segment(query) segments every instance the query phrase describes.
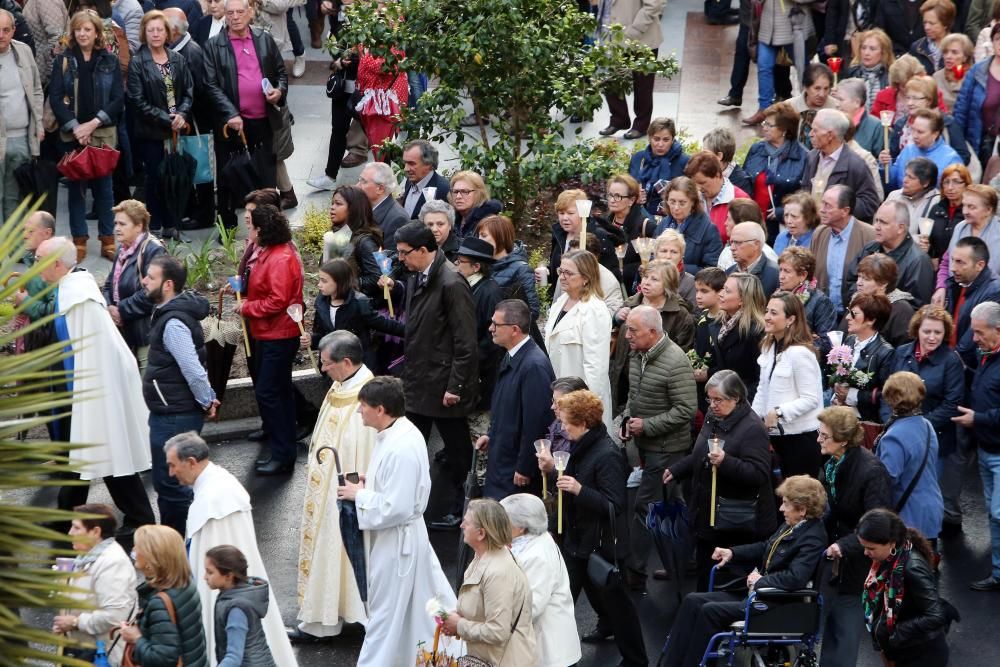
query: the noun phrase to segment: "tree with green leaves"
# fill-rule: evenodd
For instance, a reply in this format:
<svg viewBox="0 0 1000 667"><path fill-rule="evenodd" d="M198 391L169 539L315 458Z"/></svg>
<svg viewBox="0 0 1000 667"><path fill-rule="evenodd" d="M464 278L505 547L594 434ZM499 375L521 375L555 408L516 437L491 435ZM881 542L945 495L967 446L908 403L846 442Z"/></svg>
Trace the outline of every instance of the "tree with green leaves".
<svg viewBox="0 0 1000 667"><path fill-rule="evenodd" d="M527 204L540 187L552 187L564 179L579 176L586 180L605 178L621 161L606 159L610 152L591 141L565 143L563 122L571 115L587 118L603 105L603 92L630 93L633 71L670 76L677 70L674 58L658 60L649 48L624 37L621 26L610 26L591 44L597 24L593 16L579 11L576 0L399 0L380 7L375 3L355 2L348 10L350 22L330 45L331 51L340 52L360 45L373 55L385 59L385 68L428 74L435 79L435 87L420 98L419 108L405 110L401 129L409 135L451 145L459 155L462 167L482 174L494 193L508 202L515 225L526 221ZM469 98L479 123L477 128L461 128ZM401 49L406 55L402 59L391 49ZM492 122L495 138L487 130L487 122Z"/></svg>
<svg viewBox="0 0 1000 667"><path fill-rule="evenodd" d="M59 342L16 355L7 352L16 338L28 332L52 324L53 315L31 323L28 327L14 330L12 323L45 292L14 306L10 299L58 257L52 255L19 274L16 270L24 252L24 221L38 206L29 208L26 201L0 227L0 288L0 368L0 667L19 667L29 658L62 665L84 667L90 663L62 656L61 647L77 645L73 641L42 628L31 627L22 620L21 611L35 609L82 608L81 600L71 597L66 573L52 570L53 559L58 556L74 556L67 535L46 527L53 522L66 522L81 515L70 512L11 503L10 494L47 486L62 486L73 481L55 478L55 474L77 471L69 462L67 450L77 446L36 440L20 440L20 433L43 425L69 411L75 397L57 388L66 386L67 374L61 369L67 346Z"/></svg>

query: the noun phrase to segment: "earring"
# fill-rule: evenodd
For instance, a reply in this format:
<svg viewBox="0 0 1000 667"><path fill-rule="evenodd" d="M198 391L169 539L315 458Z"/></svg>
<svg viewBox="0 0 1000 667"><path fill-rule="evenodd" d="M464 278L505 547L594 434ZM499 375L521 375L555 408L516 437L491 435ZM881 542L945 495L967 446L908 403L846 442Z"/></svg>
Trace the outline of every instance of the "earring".
<svg viewBox="0 0 1000 667"><path fill-rule="evenodd" d="M894 556L897 554L897 550L895 546L893 546L890 550L890 556Z"/></svg>

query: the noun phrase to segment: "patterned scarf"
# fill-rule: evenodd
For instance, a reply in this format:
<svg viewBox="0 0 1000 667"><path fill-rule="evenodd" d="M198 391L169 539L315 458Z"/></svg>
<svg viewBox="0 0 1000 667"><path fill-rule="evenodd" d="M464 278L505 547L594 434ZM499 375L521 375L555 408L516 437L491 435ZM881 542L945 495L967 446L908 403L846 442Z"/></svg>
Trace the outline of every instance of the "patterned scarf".
<svg viewBox="0 0 1000 667"><path fill-rule="evenodd" d="M721 325L717 337L717 341L722 341L724 337L738 325L743 310L739 310L729 318L724 320Z"/></svg>
<svg viewBox="0 0 1000 667"><path fill-rule="evenodd" d="M831 500L836 501L836 478L839 468L847 457L851 450L847 449L842 456L838 459L832 456L825 464L824 469L825 479L827 483Z"/></svg>
<svg viewBox="0 0 1000 667"><path fill-rule="evenodd" d="M862 599L867 629L871 633L876 620L876 611L880 602L884 611L886 626L890 634L893 632L897 614L903 603L904 595L904 574L912 548L912 543L908 540L900 547L894 548L891 556L883 562L873 562L865 582Z"/></svg>
<svg viewBox="0 0 1000 667"><path fill-rule="evenodd" d="M105 539L98 543L85 554L80 555L75 558L73 566L73 571L86 571L103 553L115 540L113 536Z"/></svg>
<svg viewBox="0 0 1000 667"><path fill-rule="evenodd" d="M113 292L112 297L116 305L120 301L119 290L119 283L122 272L126 263L138 250L142 245L148 234L144 232L130 245L126 247L124 243L120 248L114 269L112 282ZM139 281L144 277L140 275Z"/></svg>
<svg viewBox="0 0 1000 667"><path fill-rule="evenodd" d="M861 66L861 77L865 83L867 95L866 102L866 113L869 113L872 105L878 92L882 89L882 82L885 70L885 66L881 63L872 68Z"/></svg>
<svg viewBox="0 0 1000 667"><path fill-rule="evenodd" d="M805 281L793 290L792 293L797 296L803 305L807 304L817 286L817 281L815 278L810 281Z"/></svg>

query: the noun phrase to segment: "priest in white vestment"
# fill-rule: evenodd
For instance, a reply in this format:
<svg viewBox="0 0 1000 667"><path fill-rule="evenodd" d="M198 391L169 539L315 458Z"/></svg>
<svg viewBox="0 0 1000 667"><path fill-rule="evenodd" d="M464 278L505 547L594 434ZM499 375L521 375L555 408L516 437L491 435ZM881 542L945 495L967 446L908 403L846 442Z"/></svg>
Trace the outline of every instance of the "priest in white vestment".
<svg viewBox="0 0 1000 667"><path fill-rule="evenodd" d="M363 423L358 408L358 395L362 387L375 376L363 363L363 347L358 337L348 331L334 331L319 342L321 369L334 381L324 400L313 432L308 459L307 485L300 531L298 579L299 627L288 630L292 642L339 635L344 623L367 623L368 617L361 593L342 538L336 492L338 482L333 450L338 454L342 474L366 473L375 443L376 431Z"/></svg>
<svg viewBox="0 0 1000 667"><path fill-rule="evenodd" d="M92 274L76 267L76 249L69 238L55 237L43 242L36 251L36 261L40 263L51 255L56 256L41 272L42 279L49 284L56 284L55 311L57 315L52 327L55 338L65 343L72 353L63 363L64 369L72 374L67 387L75 396L70 418L55 421L52 439L90 446L69 451L70 462L80 466L80 480L103 479L116 505L124 514L123 530L128 537L141 525L155 523L155 516L138 472L151 468L147 409L142 396L142 385L137 363L107 310L106 303ZM65 486L59 491L58 504L60 509L69 509L87 502L89 486Z"/></svg>
<svg viewBox="0 0 1000 667"><path fill-rule="evenodd" d="M215 604L218 592L209 588L204 579L206 551L216 546L233 545L246 556L249 576L269 580L259 552L251 511L249 495L237 479L227 470L210 462L208 445L197 433L190 431L170 438L164 446L169 471L181 484L193 487L194 497L188 514L186 539L190 564L200 595L206 639L207 654L213 667L217 664L215 656ZM288 639L272 585L270 589L268 611L262 622L266 638L276 664L282 667L297 667L297 662Z"/></svg>
<svg viewBox="0 0 1000 667"><path fill-rule="evenodd" d="M426 444L419 430L406 418L402 382L396 378L378 377L367 383L359 392L360 410L364 423L378 431L367 474L360 484L348 484L338 488L338 498L356 501L360 529L369 533L368 580L369 622L358 663L358 667L413 667L418 643L433 644L435 623L426 610L427 601L436 596L444 609L455 609L456 599L430 543L423 517L431 487Z"/></svg>

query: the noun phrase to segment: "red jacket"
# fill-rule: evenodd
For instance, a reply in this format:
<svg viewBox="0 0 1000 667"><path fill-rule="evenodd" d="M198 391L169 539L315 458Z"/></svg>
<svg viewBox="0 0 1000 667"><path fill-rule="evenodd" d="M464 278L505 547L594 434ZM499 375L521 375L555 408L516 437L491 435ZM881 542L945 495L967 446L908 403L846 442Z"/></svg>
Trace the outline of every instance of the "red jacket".
<svg viewBox="0 0 1000 667"><path fill-rule="evenodd" d="M250 272L247 294L242 311L243 316L247 318L252 336L260 340L274 340L300 337L299 327L286 312L288 305L303 304L303 275L301 262L292 242L280 245L265 248Z"/></svg>
<svg viewBox="0 0 1000 667"><path fill-rule="evenodd" d="M870 110L870 114L880 119L880 112L884 110L896 111L897 89L892 86L888 86L877 93ZM943 95L939 89L938 94L938 110L943 114L948 112L944 100Z"/></svg>

